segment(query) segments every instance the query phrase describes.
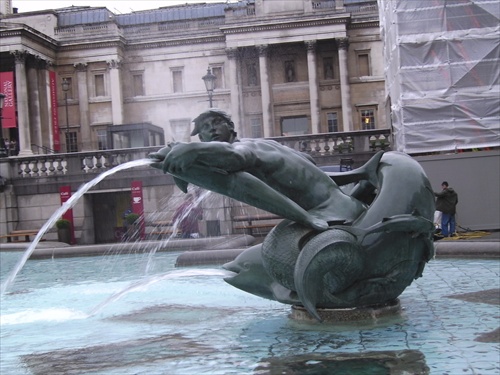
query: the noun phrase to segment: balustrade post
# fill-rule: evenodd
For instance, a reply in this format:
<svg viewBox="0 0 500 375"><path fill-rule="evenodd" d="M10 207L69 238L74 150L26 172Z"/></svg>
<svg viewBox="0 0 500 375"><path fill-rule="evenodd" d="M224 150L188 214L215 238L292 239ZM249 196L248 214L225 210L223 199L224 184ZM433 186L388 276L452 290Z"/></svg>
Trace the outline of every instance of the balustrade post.
<svg viewBox="0 0 500 375"><path fill-rule="evenodd" d="M356 136L358 137L353 137L353 141L354 151L357 152L365 152L370 151L369 138L369 136Z"/></svg>
<svg viewBox="0 0 500 375"><path fill-rule="evenodd" d="M80 174L82 170L80 162L80 158L78 156L70 154L67 154L65 158L64 158L66 162L66 170L68 174Z"/></svg>

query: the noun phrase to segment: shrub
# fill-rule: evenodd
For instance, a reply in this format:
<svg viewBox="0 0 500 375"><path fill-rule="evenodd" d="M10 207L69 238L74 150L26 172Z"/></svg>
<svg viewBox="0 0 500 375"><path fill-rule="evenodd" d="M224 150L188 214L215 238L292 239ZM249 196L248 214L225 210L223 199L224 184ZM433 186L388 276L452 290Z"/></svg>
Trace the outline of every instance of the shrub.
<svg viewBox="0 0 500 375"><path fill-rule="evenodd" d="M140 215L133 213L126 215L125 219L128 224L133 224L139 219Z"/></svg>
<svg viewBox="0 0 500 375"><path fill-rule="evenodd" d="M65 219L60 219L56 221L56 228L59 229L63 229L70 228L71 226L71 222L69 220Z"/></svg>

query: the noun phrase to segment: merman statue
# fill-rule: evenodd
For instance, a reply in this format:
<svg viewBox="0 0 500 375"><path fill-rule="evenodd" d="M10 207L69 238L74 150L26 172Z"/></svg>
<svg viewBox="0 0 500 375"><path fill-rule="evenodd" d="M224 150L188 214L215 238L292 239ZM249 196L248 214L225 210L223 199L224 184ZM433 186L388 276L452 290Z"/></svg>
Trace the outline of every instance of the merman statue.
<svg viewBox="0 0 500 375"><path fill-rule="evenodd" d="M432 239L433 232L434 196L431 186L420 165L406 154L395 152L377 153L361 168L348 172L327 174L317 167L311 157L271 140L259 139L238 139L230 116L222 110L211 108L194 119L194 129L191 135L199 135L200 143L174 143L148 156L156 161L152 166L172 175L177 185L185 192L189 183L219 193L280 216L286 218L269 233L262 244L250 248L224 267L237 275L224 279L230 284L255 295L289 304L304 306L310 314L321 321L317 308L336 308L359 307L384 304L396 299L413 280L421 275L426 262L432 258L434 250ZM347 195L338 185L356 184Z"/></svg>

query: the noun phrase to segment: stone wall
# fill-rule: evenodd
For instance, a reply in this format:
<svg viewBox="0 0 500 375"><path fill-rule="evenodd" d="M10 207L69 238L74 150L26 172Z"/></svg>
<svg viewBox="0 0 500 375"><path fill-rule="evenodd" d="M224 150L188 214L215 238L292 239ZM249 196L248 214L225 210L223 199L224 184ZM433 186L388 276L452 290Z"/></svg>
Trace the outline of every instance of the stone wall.
<svg viewBox="0 0 500 375"><path fill-rule="evenodd" d="M441 191L441 183L446 180L451 187L455 189L458 195L459 202L457 208L457 231L466 228L477 230L500 230L500 224L500 153L498 149L493 151L484 151L416 157L417 161L422 165L430 181L435 192Z"/></svg>

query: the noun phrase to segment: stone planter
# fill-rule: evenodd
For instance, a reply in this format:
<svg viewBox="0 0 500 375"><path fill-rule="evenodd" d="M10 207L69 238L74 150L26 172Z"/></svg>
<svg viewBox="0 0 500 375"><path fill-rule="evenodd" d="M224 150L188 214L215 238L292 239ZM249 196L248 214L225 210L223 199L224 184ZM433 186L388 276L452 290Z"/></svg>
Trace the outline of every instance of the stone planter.
<svg viewBox="0 0 500 375"><path fill-rule="evenodd" d="M57 229L57 233L58 241L61 242L69 244L71 244L71 228L60 228L62 229Z"/></svg>

